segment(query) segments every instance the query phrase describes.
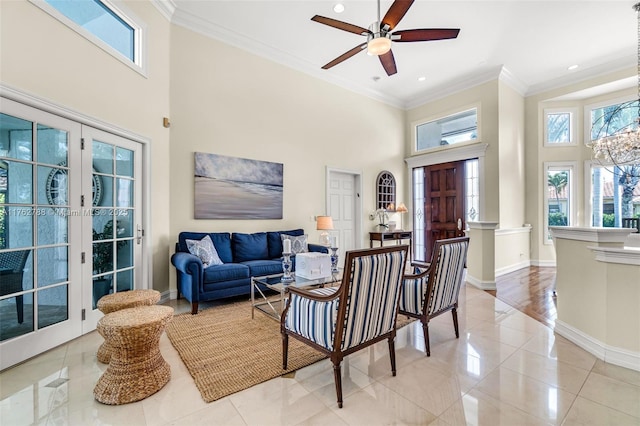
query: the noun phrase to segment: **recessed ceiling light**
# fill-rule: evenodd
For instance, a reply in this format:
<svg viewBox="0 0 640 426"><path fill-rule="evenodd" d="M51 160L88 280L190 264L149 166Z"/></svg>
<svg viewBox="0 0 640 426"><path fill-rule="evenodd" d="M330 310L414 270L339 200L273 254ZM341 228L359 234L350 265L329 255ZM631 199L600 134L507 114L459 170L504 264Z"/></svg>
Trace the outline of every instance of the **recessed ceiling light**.
<svg viewBox="0 0 640 426"><path fill-rule="evenodd" d="M422 82L426 80L426 76L421 76L416 79L420 82Z"/></svg>
<svg viewBox="0 0 640 426"><path fill-rule="evenodd" d="M334 12L337 13L342 13L345 9L344 5L341 3L336 3L333 8Z"/></svg>
<svg viewBox="0 0 640 426"><path fill-rule="evenodd" d="M576 69L580 66L576 64L572 65L567 68L570 72L571 71Z"/></svg>

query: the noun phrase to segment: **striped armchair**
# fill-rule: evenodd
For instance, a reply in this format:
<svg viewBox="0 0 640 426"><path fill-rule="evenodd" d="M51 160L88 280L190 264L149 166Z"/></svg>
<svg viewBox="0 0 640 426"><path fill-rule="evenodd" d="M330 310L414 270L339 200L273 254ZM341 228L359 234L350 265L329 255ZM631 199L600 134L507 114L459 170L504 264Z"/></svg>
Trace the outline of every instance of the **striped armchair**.
<svg viewBox="0 0 640 426"><path fill-rule="evenodd" d="M392 374L396 375L394 338L396 333L396 319L408 246L407 245L347 251L342 282L339 287L323 288L307 291L291 287L286 307L281 318L281 330L283 346L283 368L287 369L288 347L288 337L291 336L330 356L333 366L338 406L342 408L341 362L345 356L384 339L388 340Z"/></svg>
<svg viewBox="0 0 640 426"><path fill-rule="evenodd" d="M430 357L430 350L428 326L430 319L448 311L452 312L454 326L456 338L459 338L458 320L457 316L458 298L462 283L469 241L469 237L461 237L436 241L432 254L431 263L419 273L414 275L406 275L403 284L403 293L400 301L399 312L410 317L418 318L422 322L426 353Z"/></svg>

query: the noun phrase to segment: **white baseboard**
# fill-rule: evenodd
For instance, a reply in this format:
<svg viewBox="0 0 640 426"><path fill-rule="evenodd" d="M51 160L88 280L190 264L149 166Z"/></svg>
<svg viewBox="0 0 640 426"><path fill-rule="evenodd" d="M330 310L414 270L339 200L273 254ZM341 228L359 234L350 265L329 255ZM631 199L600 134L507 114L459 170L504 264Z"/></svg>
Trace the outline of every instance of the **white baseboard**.
<svg viewBox="0 0 640 426"><path fill-rule="evenodd" d="M554 260L531 260L530 262L531 266L546 267L556 267L556 261Z"/></svg>
<svg viewBox="0 0 640 426"><path fill-rule="evenodd" d="M159 302L161 304L165 303L172 299L176 299L177 294L173 294L177 292L178 291L170 291L168 290L161 293L161 298Z"/></svg>
<svg viewBox="0 0 640 426"><path fill-rule="evenodd" d="M507 266L507 267L500 268L495 270L495 276L497 277L525 268L527 268L532 265L530 261L524 261L519 263Z"/></svg>
<svg viewBox="0 0 640 426"><path fill-rule="evenodd" d="M472 276L468 273L466 275L466 282L481 290L496 290L496 282L494 281L486 281L480 280Z"/></svg>
<svg viewBox="0 0 640 426"><path fill-rule="evenodd" d="M608 363L637 371L640 371L640 353L616 347L610 346L559 320L556 320L554 331L561 336L569 340L598 358Z"/></svg>

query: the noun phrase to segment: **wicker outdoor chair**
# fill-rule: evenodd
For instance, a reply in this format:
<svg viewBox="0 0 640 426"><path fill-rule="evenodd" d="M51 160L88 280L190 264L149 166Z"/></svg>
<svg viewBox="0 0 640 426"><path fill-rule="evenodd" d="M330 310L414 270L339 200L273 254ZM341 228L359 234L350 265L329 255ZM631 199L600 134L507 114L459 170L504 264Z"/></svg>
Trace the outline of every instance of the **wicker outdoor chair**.
<svg viewBox="0 0 640 426"><path fill-rule="evenodd" d="M345 356L387 338L391 364L392 376L396 374L394 338L395 340L397 313L408 246L403 245L371 249L347 251L342 282L339 287L322 288L308 291L292 287L288 288L289 296L286 307L281 318L281 329L283 348L283 368L287 369L288 347L288 337L291 336L323 353L329 355L333 365L338 407L342 408L343 403L341 375L341 362Z"/></svg>
<svg viewBox="0 0 640 426"><path fill-rule="evenodd" d="M4 296L22 291L23 274L26 262L31 250L16 250L12 251L0 251L0 296ZM16 306L18 323L23 323L24 316L23 309L23 295L16 295Z"/></svg>
<svg viewBox="0 0 640 426"><path fill-rule="evenodd" d="M399 313L419 319L423 327L426 355L430 357L430 349L428 325L430 319L448 311L452 312L454 327L456 338L459 338L457 310L459 293L462 285L469 240L468 236L435 241L431 262L425 265L426 269L419 268L422 272L412 275L406 275L403 284L403 292L400 302Z"/></svg>

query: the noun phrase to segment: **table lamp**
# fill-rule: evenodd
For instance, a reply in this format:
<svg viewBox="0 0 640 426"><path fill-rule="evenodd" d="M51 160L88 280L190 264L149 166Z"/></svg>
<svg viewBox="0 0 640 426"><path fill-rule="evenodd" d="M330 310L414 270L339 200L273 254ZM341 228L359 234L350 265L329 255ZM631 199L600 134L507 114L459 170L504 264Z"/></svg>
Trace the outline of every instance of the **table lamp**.
<svg viewBox="0 0 640 426"><path fill-rule="evenodd" d="M320 234L320 244L327 246L331 245L330 244L330 238L329 233L326 231L334 229L333 227L333 222L331 216L317 216L317 230L323 231Z"/></svg>
<svg viewBox="0 0 640 426"><path fill-rule="evenodd" d="M404 203L401 202L397 207L396 210L396 212L400 213L401 224L400 229L401 230L403 230L403 214L407 212L408 212L408 210Z"/></svg>

